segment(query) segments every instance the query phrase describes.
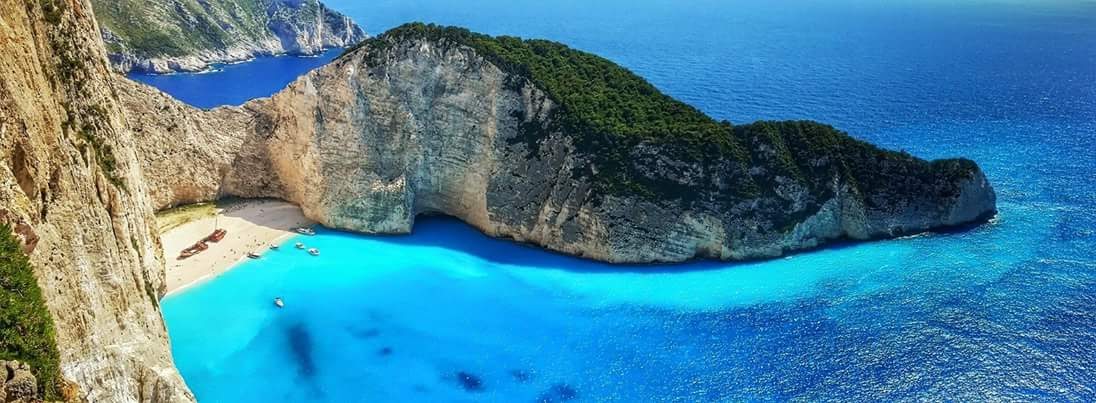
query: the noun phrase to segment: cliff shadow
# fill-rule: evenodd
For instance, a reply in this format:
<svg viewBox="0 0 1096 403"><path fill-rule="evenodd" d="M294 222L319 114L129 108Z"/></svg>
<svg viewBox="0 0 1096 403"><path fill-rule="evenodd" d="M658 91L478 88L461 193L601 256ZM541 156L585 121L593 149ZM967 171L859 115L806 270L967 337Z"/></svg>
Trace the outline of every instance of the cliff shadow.
<svg viewBox="0 0 1096 403"><path fill-rule="evenodd" d="M678 263L625 264L607 263L553 251L534 244L520 242L506 238L494 238L454 217L441 215L424 215L417 218L411 235L368 235L371 240L397 245L445 248L461 252L495 263L535 268L543 268L592 273L620 272L646 274L673 273L692 271L722 270L746 267L818 252L847 250L872 242L897 242L895 239L852 240L846 239L835 240L821 246L788 253L779 257L733 261L722 261L700 258ZM960 226L941 228L901 236L957 236L985 225L985 221Z"/></svg>
<svg viewBox="0 0 1096 403"><path fill-rule="evenodd" d="M688 271L721 270L755 264L759 261L724 262L713 260L699 259L678 263L622 264L608 263L553 251L533 244L521 242L506 238L494 238L454 217L441 215L426 215L417 217L411 235L352 235L366 237L374 241L395 245L444 248L468 254L494 263L527 267L565 270L573 272L597 272L670 273ZM827 246L828 250L855 246L854 242ZM331 232L339 230L324 229Z"/></svg>

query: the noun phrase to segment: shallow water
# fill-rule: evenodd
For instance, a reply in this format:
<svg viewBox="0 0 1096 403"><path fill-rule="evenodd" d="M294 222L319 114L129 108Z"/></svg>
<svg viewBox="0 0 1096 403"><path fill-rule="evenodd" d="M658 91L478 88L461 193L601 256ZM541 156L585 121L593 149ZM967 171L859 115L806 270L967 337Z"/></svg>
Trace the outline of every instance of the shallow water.
<svg viewBox="0 0 1096 403"><path fill-rule="evenodd" d="M878 144L928 158L966 156L979 161L998 191L1000 214L994 222L967 231L837 247L772 261L743 264L705 263L649 267L611 267L486 238L452 219L424 219L410 237L369 237L326 231L304 241L324 251L319 259L290 248L246 264L216 280L163 301L177 365L201 401L592 401L885 400L1096 400L1096 152L1096 3L979 1L939 2L699 2L541 2L481 0L458 4L438 0L358 2L331 0L375 33L409 19L463 25L479 31L551 38L607 56L717 118L743 122L764 118L808 118L824 121ZM278 294L288 307L277 311L270 302Z"/></svg>

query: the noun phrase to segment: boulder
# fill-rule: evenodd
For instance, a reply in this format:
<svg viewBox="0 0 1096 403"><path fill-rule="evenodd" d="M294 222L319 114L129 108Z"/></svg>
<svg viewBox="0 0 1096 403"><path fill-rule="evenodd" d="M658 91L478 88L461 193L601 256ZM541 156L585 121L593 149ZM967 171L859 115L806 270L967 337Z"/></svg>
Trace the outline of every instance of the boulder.
<svg viewBox="0 0 1096 403"><path fill-rule="evenodd" d="M17 361L8 361L4 362L0 362L0 369L2 367L3 381L0 385L0 402L6 403L15 402L29 402L37 400L37 382L28 365Z"/></svg>

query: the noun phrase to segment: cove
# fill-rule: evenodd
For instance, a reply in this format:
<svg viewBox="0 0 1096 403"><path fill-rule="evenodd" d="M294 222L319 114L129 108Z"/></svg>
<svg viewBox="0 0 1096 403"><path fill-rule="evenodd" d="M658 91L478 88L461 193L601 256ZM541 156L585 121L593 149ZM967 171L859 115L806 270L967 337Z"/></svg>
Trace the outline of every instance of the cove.
<svg viewBox="0 0 1096 403"><path fill-rule="evenodd" d="M742 123L758 119L808 118L826 122L876 144L928 158L966 156L979 162L997 189L1000 214L992 223L965 231L830 248L771 261L744 263L701 262L671 266L608 266L487 238L453 219L421 219L410 236L376 237L330 231L302 240L324 251L318 259L288 247L162 302L177 365L200 401L572 401L911 400L1096 400L1096 153L1096 11L1091 4L984 2L834 2L804 4L796 13L779 12L784 2L701 2L693 8L666 2L627 3L630 13L616 12L623 2L475 2L478 11L448 1L382 2L365 6L332 0L372 31L415 19L466 26L477 31L554 39L606 56L716 118ZM188 102L210 107L223 95L207 89ZM186 82L162 88L176 96L190 90ZM272 297L283 296L288 306L276 311ZM179 75L182 81L219 75Z"/></svg>
<svg viewBox="0 0 1096 403"><path fill-rule="evenodd" d="M316 236L287 240L285 246L163 303L177 365L201 401L540 401L554 394L599 401L646 401L670 398L711 401L802 397L907 398L956 392L952 385L925 385L929 390L881 391L880 379L910 374L941 382L937 366L990 365L1002 378L1031 364L1032 340L1021 329L1036 330L1044 358L1088 359L1062 336L1084 331L1085 322L1046 323L1038 302L1085 304L1090 295L1060 295L1062 289L1031 287L1048 280L1055 268L1092 269L1081 262L1039 262L1032 240L1054 237L1039 225L1040 213L1005 205L1008 218L964 233L922 235L888 242L838 247L767 262L730 264L706 262L669 266L612 266L554 254L484 236L454 219L420 219L414 235L377 237L323 230ZM315 258L290 246L299 240L324 252ZM962 386L972 391L1000 387L980 378ZM1030 264L1040 276L1018 275L1014 269ZM270 302L280 295L288 305L279 311ZM1032 238L1012 239L1014 233L1027 233Z"/></svg>
<svg viewBox="0 0 1096 403"><path fill-rule="evenodd" d="M215 65L211 71L196 73L183 73L162 75L138 73L129 74L128 78L156 87L182 101L200 108L210 108L227 105L240 105L252 99L271 96L301 75L313 69L326 64L342 53L344 49L332 49L315 56L263 56L244 63Z"/></svg>

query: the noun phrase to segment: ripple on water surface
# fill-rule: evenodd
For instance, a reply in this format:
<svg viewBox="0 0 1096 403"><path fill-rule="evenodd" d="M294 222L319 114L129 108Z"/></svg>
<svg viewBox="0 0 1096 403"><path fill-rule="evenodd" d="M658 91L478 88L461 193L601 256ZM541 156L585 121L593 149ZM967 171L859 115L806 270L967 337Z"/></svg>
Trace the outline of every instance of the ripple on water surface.
<svg viewBox="0 0 1096 403"><path fill-rule="evenodd" d="M1062 336L1083 331L1075 326L1094 323L1090 311L1057 323L1042 323L1045 312L1015 299L1040 297L1048 303L1081 306L1093 302L1075 291L1093 283L1068 284L1049 294L1028 288L1076 262L1038 262L1038 241L1055 235L1035 214L1005 205L1006 219L962 234L938 234L826 250L768 262L743 264L698 263L668 267L611 267L486 238L453 219L420 220L415 236L371 237L328 231L301 240L324 251L320 259L290 247L267 253L263 260L248 262L220 278L165 301L164 307L179 367L199 397L213 401L346 401L368 396L387 401L490 400L564 400L585 397L634 401L671 396L710 399L840 395L858 397L943 395L987 380L1000 370L1019 369L1023 363L1045 365L1074 353ZM272 307L273 295L285 298L286 309ZM1015 327L1020 324L1039 326L1037 335ZM1022 232L1029 238L1009 240L1009 235Z"/></svg>

